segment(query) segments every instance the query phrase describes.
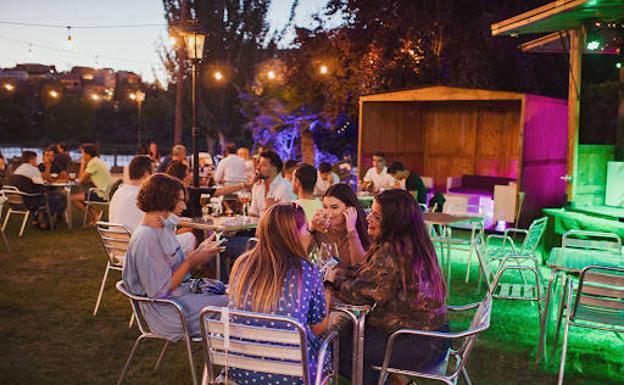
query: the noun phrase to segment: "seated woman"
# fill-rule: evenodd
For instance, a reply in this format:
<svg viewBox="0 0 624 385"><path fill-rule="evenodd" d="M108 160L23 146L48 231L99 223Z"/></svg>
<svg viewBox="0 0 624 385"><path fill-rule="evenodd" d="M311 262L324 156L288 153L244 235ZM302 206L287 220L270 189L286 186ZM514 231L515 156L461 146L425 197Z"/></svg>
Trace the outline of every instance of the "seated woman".
<svg viewBox="0 0 624 385"><path fill-rule="evenodd" d="M145 213L141 222L132 233L122 275L123 280L129 290L136 295L145 295L151 298L161 298L174 299L182 305L191 335L200 334L199 313L205 305L224 306L228 303L226 296L212 293L222 291L222 283L191 279L190 270L206 263L224 249L211 237L198 246L198 248L185 255L175 235L176 218L185 208L186 190L179 180L164 174L154 174L143 184L137 198L137 207ZM142 307L147 322L154 331L174 340L182 335L182 329L177 312L169 306L158 304Z"/></svg>
<svg viewBox="0 0 624 385"><path fill-rule="evenodd" d="M260 221L257 233L258 241L255 247L237 259L230 277L229 307L249 311L284 315L294 318L306 328L308 352L308 362L313 384L316 371L318 351L321 344L320 334L325 330L328 318L328 304L326 300L321 277L317 268L308 261L308 256L301 242L303 235L307 233L305 213L301 207L293 203L281 203L270 206ZM228 376L238 384L265 384L267 373L230 368ZM301 378L280 375L277 383L281 385L302 383ZM246 320L247 325L278 327L270 325L268 321Z"/></svg>
<svg viewBox="0 0 624 385"><path fill-rule="evenodd" d="M334 287L336 297L344 302L352 304L378 304L367 317L365 335L364 384L377 384L378 373L370 365L382 365L388 335L401 328L411 328L425 330L445 330L447 324L445 298L446 289L437 258L418 205L411 195L403 190L387 190L375 196L371 212L367 218L368 230L373 242L365 257L365 261L352 277L336 275L333 270L328 271L325 284ZM400 354L393 354L390 366L404 369L423 370L435 366L445 358L449 345L442 340L417 336L399 338L393 349ZM351 376L352 335L345 335L340 338L340 372L346 376Z"/></svg>
<svg viewBox="0 0 624 385"><path fill-rule="evenodd" d="M362 262L365 253L370 243L366 228L366 223L364 211L351 187L344 183L338 183L329 187L322 199L323 209L317 211L310 223L309 228L312 237L312 241L318 245L322 243L333 243L337 245L341 268L345 268Z"/></svg>

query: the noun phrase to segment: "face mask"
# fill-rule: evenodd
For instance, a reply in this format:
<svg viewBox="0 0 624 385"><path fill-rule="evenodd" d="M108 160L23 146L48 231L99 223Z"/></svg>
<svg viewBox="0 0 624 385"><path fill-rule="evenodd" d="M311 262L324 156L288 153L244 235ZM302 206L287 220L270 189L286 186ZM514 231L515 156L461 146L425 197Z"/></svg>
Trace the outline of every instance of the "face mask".
<svg viewBox="0 0 624 385"><path fill-rule="evenodd" d="M171 212L167 218L164 218L161 214L161 221L166 230L175 231L177 227L181 220L178 216L172 213Z"/></svg>

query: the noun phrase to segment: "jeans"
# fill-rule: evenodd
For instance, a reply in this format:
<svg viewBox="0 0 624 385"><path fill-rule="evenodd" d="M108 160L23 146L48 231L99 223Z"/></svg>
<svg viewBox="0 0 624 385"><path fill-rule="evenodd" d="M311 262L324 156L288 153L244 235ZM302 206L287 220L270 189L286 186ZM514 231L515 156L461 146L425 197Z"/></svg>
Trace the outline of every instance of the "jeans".
<svg viewBox="0 0 624 385"><path fill-rule="evenodd" d="M436 366L443 361L450 346L449 341L429 337L410 335L404 335L397 338L394 345L389 367L418 371L425 371ZM364 355L364 366L363 381L364 385L376 385L379 377L379 371L375 370L370 366L382 366L388 337L385 331L371 326L365 326ZM339 347L340 363L339 371L341 375L350 378L352 374L353 331L350 323L345 329L341 330Z"/></svg>

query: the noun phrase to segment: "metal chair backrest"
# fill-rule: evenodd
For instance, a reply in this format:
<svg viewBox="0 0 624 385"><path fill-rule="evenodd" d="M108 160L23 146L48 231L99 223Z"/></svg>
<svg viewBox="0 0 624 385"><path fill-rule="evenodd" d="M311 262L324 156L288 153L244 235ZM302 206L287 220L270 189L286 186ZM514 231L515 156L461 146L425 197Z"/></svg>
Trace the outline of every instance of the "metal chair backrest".
<svg viewBox="0 0 624 385"><path fill-rule="evenodd" d="M595 266L584 267L580 275L578 288L574 306L571 313L570 320L574 321L579 318L585 321L589 321L605 325L604 327L594 327L599 329L612 330L608 325L612 325L618 322L619 332L624 324L624 268L620 267ZM579 311L580 307L588 308L592 310L593 316L589 319L583 317Z"/></svg>
<svg viewBox="0 0 624 385"><path fill-rule="evenodd" d="M475 236L473 240L473 247L476 253L478 259L480 263L480 267L485 278L487 285L489 289L492 279L493 271L491 273L489 259L487 256L486 243L484 235L482 232L478 232Z"/></svg>
<svg viewBox="0 0 624 385"><path fill-rule="evenodd" d="M261 372L280 375L302 377L304 385L310 385L310 375L307 362L307 346L305 328L299 323L290 317L244 311L212 306L208 306L203 309L200 315L200 323L202 330L204 347L206 352L209 379L211 384L214 378L213 365ZM258 320L275 323L281 328L268 328L243 324L241 320Z"/></svg>
<svg viewBox="0 0 624 385"><path fill-rule="evenodd" d="M6 201L9 207L25 207L25 202L24 197L31 195L24 192L20 191L17 187L9 185L5 185L2 190L6 198Z"/></svg>
<svg viewBox="0 0 624 385"><path fill-rule="evenodd" d="M456 228L471 229L476 226L484 220L485 214L485 210L482 206L478 205L464 204L452 204L447 206L445 211L449 214L453 215L474 217L475 218L481 218L481 221L475 221L468 223L461 223L452 225L452 227Z"/></svg>
<svg viewBox="0 0 624 385"><path fill-rule="evenodd" d="M131 236L131 231L126 227L124 225L111 223L101 221L96 223L96 227L108 256L110 264L117 267L122 267L127 253Z"/></svg>
<svg viewBox="0 0 624 385"><path fill-rule="evenodd" d="M612 233L576 230L569 230L562 236L562 247L578 249L611 252L615 254L622 254L622 245L620 237L616 234Z"/></svg>
<svg viewBox="0 0 624 385"><path fill-rule="evenodd" d="M255 247L258 242L258 238L254 237L252 237L247 240L245 248L245 251L248 251Z"/></svg>
<svg viewBox="0 0 624 385"><path fill-rule="evenodd" d="M458 370L463 366L474 345L479 334L488 329L490 325L492 302L492 296L489 292L479 306L475 314L468 330L464 332L467 335L463 343L457 351L457 353L461 358L460 366Z"/></svg>
<svg viewBox="0 0 624 385"><path fill-rule="evenodd" d="M183 338L190 339L188 328L182 305L176 301L169 299L151 298L144 296L133 294L127 289L122 279L116 283L116 289L130 300L133 311L139 330L142 335L159 335L159 333L153 331L150 327L142 311L141 305L153 305L157 304L171 307L175 309L180 318L182 331L181 335Z"/></svg>
<svg viewBox="0 0 624 385"><path fill-rule="evenodd" d="M520 250L516 251L521 255L533 255L538 246L540 242L547 225L548 219L547 217L543 217L533 221L528 230L528 234L526 235L522 244Z"/></svg>

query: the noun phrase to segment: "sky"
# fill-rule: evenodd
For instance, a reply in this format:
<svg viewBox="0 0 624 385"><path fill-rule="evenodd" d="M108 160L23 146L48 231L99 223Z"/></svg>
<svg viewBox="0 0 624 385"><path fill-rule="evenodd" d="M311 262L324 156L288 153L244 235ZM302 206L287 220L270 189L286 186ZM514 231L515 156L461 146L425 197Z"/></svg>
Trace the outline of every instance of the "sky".
<svg viewBox="0 0 624 385"><path fill-rule="evenodd" d="M140 74L145 81L152 82L157 78L164 82L165 76L157 51L160 44L168 42L162 0L55 0L0 0L0 68L12 67L19 63L38 63L55 65L58 71L65 71L74 66L110 67L116 70L128 70ZM328 0L300 0L295 21L297 26L313 26L311 15L321 10ZM270 28L279 30L287 22L292 0L273 0L269 13ZM136 28L78 28L82 26L102 26L143 25L153 25ZM51 28L8 24L5 22L45 24L61 27ZM71 30L72 44L67 44L68 30L62 26L73 26Z"/></svg>

